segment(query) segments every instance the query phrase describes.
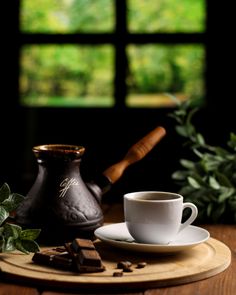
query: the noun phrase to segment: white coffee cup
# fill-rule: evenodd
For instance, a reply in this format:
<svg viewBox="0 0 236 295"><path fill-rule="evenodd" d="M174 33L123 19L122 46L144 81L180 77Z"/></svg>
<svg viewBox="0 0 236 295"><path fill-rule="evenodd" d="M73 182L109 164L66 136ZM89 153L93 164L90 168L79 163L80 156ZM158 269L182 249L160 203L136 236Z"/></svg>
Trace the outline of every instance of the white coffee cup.
<svg viewBox="0 0 236 295"><path fill-rule="evenodd" d="M183 196L177 193L157 191L143 191L139 192L135 192L124 194L124 215L126 224L129 232L136 241L141 243L168 244L176 238L177 234L193 222L196 218L198 214L198 209L193 203L183 202ZM181 223L182 219L183 211L186 207L191 209L191 216L183 223Z"/></svg>

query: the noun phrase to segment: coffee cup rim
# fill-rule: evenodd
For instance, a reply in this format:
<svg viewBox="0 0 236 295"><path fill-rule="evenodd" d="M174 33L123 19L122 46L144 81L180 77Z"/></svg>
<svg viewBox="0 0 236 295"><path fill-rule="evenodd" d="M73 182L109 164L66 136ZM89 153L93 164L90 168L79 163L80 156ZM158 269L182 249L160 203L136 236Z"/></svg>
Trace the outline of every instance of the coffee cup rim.
<svg viewBox="0 0 236 295"><path fill-rule="evenodd" d="M163 191L138 191L136 192L131 192L124 194L124 199L126 199L130 201L147 202L166 202L177 201L181 199L183 199L183 197L181 194L173 192ZM143 194L151 194L149 195L159 194L164 196L168 196L167 195L174 197L173 198L163 199L157 199L159 200L151 199L141 199L142 195ZM140 195L140 199L138 196L137 195ZM134 195L136 195L136 196L135 198Z"/></svg>

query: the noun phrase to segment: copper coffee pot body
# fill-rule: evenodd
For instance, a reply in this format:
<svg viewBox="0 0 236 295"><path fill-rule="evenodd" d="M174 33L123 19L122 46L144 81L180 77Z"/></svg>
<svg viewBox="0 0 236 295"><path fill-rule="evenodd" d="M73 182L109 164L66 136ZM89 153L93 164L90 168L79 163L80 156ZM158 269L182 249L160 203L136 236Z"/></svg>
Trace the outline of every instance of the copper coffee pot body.
<svg viewBox="0 0 236 295"><path fill-rule="evenodd" d="M33 147L33 152L36 158L38 166L38 173L34 183L24 200L18 207L16 211L16 222L24 227L41 228L40 238L44 243L53 244L69 241L76 237L82 237L92 239L94 230L103 224L103 213L101 207L102 194L115 182L121 177L124 171L128 166L144 157L165 134L165 129L162 127L157 127L133 146L129 150L123 159L119 162L106 169L97 182L85 183L81 177L80 166L82 157L86 149L82 146L59 144L54 144L42 145Z"/></svg>

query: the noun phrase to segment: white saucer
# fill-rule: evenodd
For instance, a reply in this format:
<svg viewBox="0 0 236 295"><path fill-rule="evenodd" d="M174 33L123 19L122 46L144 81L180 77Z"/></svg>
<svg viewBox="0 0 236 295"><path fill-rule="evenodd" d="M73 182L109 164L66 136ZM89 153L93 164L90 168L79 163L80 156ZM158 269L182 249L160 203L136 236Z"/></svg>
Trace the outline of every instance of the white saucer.
<svg viewBox="0 0 236 295"><path fill-rule="evenodd" d="M106 243L119 248L135 251L145 252L162 253L172 253L188 249L193 247L208 240L210 236L209 232L202 228L195 226L190 225L181 232L178 235L175 241L171 242L167 245L153 244L144 244L135 242L129 233L125 223L117 223L113 224L105 225L95 230L94 234L97 238Z"/></svg>

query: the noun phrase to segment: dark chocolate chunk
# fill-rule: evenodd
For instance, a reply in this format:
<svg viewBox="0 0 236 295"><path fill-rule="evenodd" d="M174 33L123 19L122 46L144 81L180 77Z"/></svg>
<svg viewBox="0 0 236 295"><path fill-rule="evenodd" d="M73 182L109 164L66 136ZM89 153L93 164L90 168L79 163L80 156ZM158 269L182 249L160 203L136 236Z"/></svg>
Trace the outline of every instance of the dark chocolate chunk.
<svg viewBox="0 0 236 295"><path fill-rule="evenodd" d="M36 263L50 266L58 268L62 268L70 270L72 269L76 270L80 272L97 272L104 271L105 269L100 256L91 240L77 238L70 243L65 243L64 247L57 247L50 249L44 250L40 252L36 252L31 259Z"/></svg>
<svg viewBox="0 0 236 295"><path fill-rule="evenodd" d="M101 258L98 252L97 252L95 248L93 249L82 249L82 248L77 252L73 249L72 245L73 241L72 243L65 243L65 247L73 260L73 262L79 272L98 272L103 271L106 269L105 268L102 264Z"/></svg>
<svg viewBox="0 0 236 295"><path fill-rule="evenodd" d="M71 244L72 243L65 243L65 248L72 258L73 260L73 258L76 254L76 252L72 249Z"/></svg>
<svg viewBox="0 0 236 295"><path fill-rule="evenodd" d="M45 265L62 268L69 269L72 267L72 260L68 253L68 252L65 251L65 247L63 251L61 250L56 249L42 250L44 251L34 253L33 257L32 258L33 261L38 264Z"/></svg>
<svg viewBox="0 0 236 295"><path fill-rule="evenodd" d="M55 255L52 259L50 263L50 265L60 268L67 269L72 269L73 264L73 260L72 259L68 253L61 255Z"/></svg>
<svg viewBox="0 0 236 295"><path fill-rule="evenodd" d="M82 265L78 264L77 267L79 272L83 273L87 273L102 272L106 269L105 268L103 265L100 267L92 266Z"/></svg>
<svg viewBox="0 0 236 295"><path fill-rule="evenodd" d="M79 252L80 249L90 249L95 250L95 247L92 241L87 239L85 239L77 238L73 240L71 246L72 247L74 251Z"/></svg>
<svg viewBox="0 0 236 295"><path fill-rule="evenodd" d="M92 266L101 267L101 258L97 251L95 250L81 249L79 253L78 254L79 263L83 265Z"/></svg>
<svg viewBox="0 0 236 295"><path fill-rule="evenodd" d="M45 253L40 252L36 252L36 254L35 252L32 258L33 261L39 264L48 265L49 265L50 261L54 255L50 255L49 253L49 255Z"/></svg>

